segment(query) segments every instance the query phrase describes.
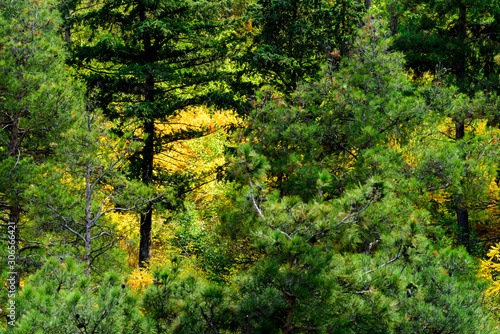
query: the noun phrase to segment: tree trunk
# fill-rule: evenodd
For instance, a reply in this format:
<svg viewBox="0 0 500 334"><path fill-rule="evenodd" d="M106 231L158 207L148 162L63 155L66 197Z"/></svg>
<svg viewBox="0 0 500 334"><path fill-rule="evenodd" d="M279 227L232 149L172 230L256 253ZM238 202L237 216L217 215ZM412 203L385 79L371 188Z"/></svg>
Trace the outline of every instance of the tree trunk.
<svg viewBox="0 0 500 334"><path fill-rule="evenodd" d="M365 9L368 11L370 9L372 2L372 0L366 0L364 1Z"/></svg>
<svg viewBox="0 0 500 334"><path fill-rule="evenodd" d="M144 129L147 136L145 141L145 145L142 150L142 182L147 185L151 184L153 175L154 145L154 137L155 133L154 128L154 121L150 120L145 123ZM152 211L153 207L151 203L149 203L146 208L145 212L141 214L140 229L139 267L143 267L146 266L150 258L151 237L152 221Z"/></svg>
<svg viewBox="0 0 500 334"><path fill-rule="evenodd" d="M87 264L86 273L87 276L90 276L91 272L91 231L92 227L91 212L91 200L92 196L91 189L91 177L90 179L91 169L90 164L88 164L86 168L86 196L85 219L85 246L87 253L85 256L85 260ZM91 131L91 126L89 122L89 135Z"/></svg>
<svg viewBox="0 0 500 334"><path fill-rule="evenodd" d="M144 123L144 134L146 135L145 144L142 150L142 154L141 177L144 184L149 185L152 183L154 163L154 139L155 135L154 116L150 115L141 115L145 118ZM141 214L140 225L139 267L144 267L149 263L150 256L152 221L152 214L153 206L150 202L146 208L145 212ZM145 31L142 37L142 41L144 49L144 58L146 62L153 63L155 59L154 53L149 32ZM155 98L154 93L155 79L151 73L146 77L144 101L154 102ZM143 6L139 11L140 21L142 22L146 20L146 14L145 9Z"/></svg>
<svg viewBox="0 0 500 334"><path fill-rule="evenodd" d="M391 36L395 36L397 34L398 28L398 16L396 15L391 15L390 20L390 30Z"/></svg>
<svg viewBox="0 0 500 334"><path fill-rule="evenodd" d="M151 205L148 205L146 213L141 214L140 236L139 263L139 267L146 267L149 262L150 256L151 239L152 219L152 210Z"/></svg>
<svg viewBox="0 0 500 334"><path fill-rule="evenodd" d="M464 206L461 194L455 198L458 233L458 241L462 244L469 245L470 237L470 231L468 214L468 210ZM459 8L458 37L462 42L465 43L466 33L466 6L462 4ZM458 59L456 66L456 77L458 85L464 90L465 85L464 80L465 76L466 60L465 54ZM464 119L465 115L458 115L455 119L455 138L457 142L465 137L465 121Z"/></svg>
<svg viewBox="0 0 500 334"><path fill-rule="evenodd" d="M71 27L69 25L65 25L64 27L65 35L65 42L70 43L71 41ZM71 16L69 13L66 17L67 20L69 20Z"/></svg>

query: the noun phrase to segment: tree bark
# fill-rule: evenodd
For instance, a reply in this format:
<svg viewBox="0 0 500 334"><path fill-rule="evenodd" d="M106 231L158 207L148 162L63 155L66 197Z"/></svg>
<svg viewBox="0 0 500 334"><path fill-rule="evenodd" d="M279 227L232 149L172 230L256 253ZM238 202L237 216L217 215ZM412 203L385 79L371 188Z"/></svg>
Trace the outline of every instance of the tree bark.
<svg viewBox="0 0 500 334"><path fill-rule="evenodd" d="M463 202L462 194L456 196L455 200L456 208L456 215L458 231L458 239L459 243L464 244L468 246L470 243L470 228L468 211ZM465 45L467 17L466 16L466 7L463 3L459 8L458 37ZM456 66L456 77L458 85L464 90L465 85L464 80L465 76L466 60L465 54L458 59ZM465 137L465 120L463 115L458 115L455 119L455 138L457 142ZM460 182L463 186L463 181Z"/></svg>
<svg viewBox="0 0 500 334"><path fill-rule="evenodd" d="M396 15L391 15L390 20L390 32L391 36L395 36L397 34L398 28L398 16Z"/></svg>
<svg viewBox="0 0 500 334"><path fill-rule="evenodd" d="M145 118L144 123L144 134L146 135L145 144L142 150L141 180L145 185L151 185L153 177L154 147L154 140L155 134L154 115L140 115ZM152 218L153 203L148 203L145 212L141 214L140 225L139 267L144 267L148 264L150 257ZM151 36L147 30L143 33L143 37L144 56L145 62L152 63L155 59L154 52L151 41ZM154 92L155 81L153 75L149 74L146 79L144 100L152 103L155 99ZM146 21L146 13L144 7L139 10L139 18L141 22Z"/></svg>
<svg viewBox="0 0 500 334"><path fill-rule="evenodd" d="M372 2L372 0L366 0L364 1L365 9L368 11L370 9Z"/></svg>
<svg viewBox="0 0 500 334"><path fill-rule="evenodd" d="M139 267L145 267L149 261L150 256L152 221L152 211L153 207L152 203L148 203L145 212L141 214L140 229L139 265ZM142 182L147 185L151 184L153 175L154 145L154 121L150 120L145 123L144 129L147 136L145 141L145 145L142 150Z"/></svg>

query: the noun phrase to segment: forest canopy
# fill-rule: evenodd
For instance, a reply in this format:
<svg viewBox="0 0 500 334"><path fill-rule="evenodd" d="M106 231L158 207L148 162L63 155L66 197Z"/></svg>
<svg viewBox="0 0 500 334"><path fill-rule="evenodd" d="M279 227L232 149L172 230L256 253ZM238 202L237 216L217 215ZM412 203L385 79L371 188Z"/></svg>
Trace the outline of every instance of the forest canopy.
<svg viewBox="0 0 500 334"><path fill-rule="evenodd" d="M0 0L0 282L0 332L13 333L410 333L500 333L500 165L500 4L494 1L444 0L374 0Z"/></svg>

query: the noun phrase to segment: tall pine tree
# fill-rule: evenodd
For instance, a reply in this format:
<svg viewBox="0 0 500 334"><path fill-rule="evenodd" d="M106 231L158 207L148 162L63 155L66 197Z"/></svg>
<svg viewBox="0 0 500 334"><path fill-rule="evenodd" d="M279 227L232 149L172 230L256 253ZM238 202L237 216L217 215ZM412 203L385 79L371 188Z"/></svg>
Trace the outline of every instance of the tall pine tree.
<svg viewBox="0 0 500 334"><path fill-rule="evenodd" d="M402 8L407 19L401 21L400 33L395 39L394 48L403 51L407 58L407 65L419 74L429 71L433 73L444 70L449 74L447 78L452 84L457 86L460 92L472 96L477 92L483 90L489 92L498 91L498 68L494 63L494 56L498 54L500 50L499 38L500 6L497 2L461 0L457 1L414 0L406 2ZM458 193L455 197L455 208L459 242L468 244L470 232L469 213L468 204L464 199L462 194ZM463 147L466 134L466 124L474 118L486 116L475 113L461 112L448 114L452 118L457 146Z"/></svg>
<svg viewBox="0 0 500 334"><path fill-rule="evenodd" d="M198 136L206 133L205 129L190 130L169 134L161 134L156 127L160 123L166 123L181 110L187 106L205 103L222 104L228 101L220 83L225 74L216 68L225 60L229 45L221 42L227 21L224 18L227 7L225 1L190 0L186 1L104 1L89 11L73 15L70 22L76 23L76 27L84 25L94 27L98 34L91 36L79 46L75 45L73 61L85 76L90 87L99 86L100 103L108 117L121 120L119 132L134 122L139 125L143 143L142 149L131 159L131 175L147 185L158 185L166 181L165 172L158 169L154 162L155 154L169 149L169 143ZM139 265L144 266L150 255L153 202L140 218L140 238ZM184 191L178 180L171 180L170 185L175 186L179 194Z"/></svg>

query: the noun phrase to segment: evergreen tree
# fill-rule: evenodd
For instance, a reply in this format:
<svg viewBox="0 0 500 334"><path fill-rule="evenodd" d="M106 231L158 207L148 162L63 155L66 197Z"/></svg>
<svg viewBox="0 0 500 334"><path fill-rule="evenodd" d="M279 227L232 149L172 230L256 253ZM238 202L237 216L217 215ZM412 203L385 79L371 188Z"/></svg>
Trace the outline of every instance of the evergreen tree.
<svg viewBox="0 0 500 334"><path fill-rule="evenodd" d="M233 205L225 208L222 218L223 225L234 238L248 240L248 249L259 254L235 279L236 326L243 332L290 333L294 331L334 333L403 333L421 331L449 333L475 333L492 332L488 318L479 303L483 285L474 274L474 261L463 249L453 250L443 231L431 225L429 212L415 206L412 196L406 196L399 180L383 167L390 166L385 161L394 159L393 169L404 169L404 157L393 152L389 156L382 147L408 143L409 134L424 118L426 109L423 98L405 75L400 54L388 52L380 23L371 21L365 25L350 59L332 76L326 75L324 82L307 85L297 95L298 106L288 106L263 94L266 103L262 109L255 112L248 135L248 142L240 146L232 157L233 165L229 173L239 187L233 198ZM330 134L334 140L322 142L323 137Z"/></svg>
<svg viewBox="0 0 500 334"><path fill-rule="evenodd" d="M70 22L76 22L77 26L93 26L99 35L92 34L81 46L75 45L73 61L85 76L90 88L99 85L100 104L109 118L122 120L117 131L125 131L129 124L135 122L139 124L143 142L142 148L131 159L131 175L146 185L169 183L177 189L179 196L186 191L185 181L177 177L167 178L165 171L159 170L154 161L155 154L169 149L171 142L203 135L208 129L192 129L171 134L162 134L156 129L158 123L166 123L184 107L203 103L224 104L229 100L220 84L225 74L214 66L221 66L231 45L222 42L227 20L223 19L227 4L223 1L190 0L186 1L138 1L134 2L118 1L104 1L86 12L73 15ZM154 206L151 202L141 215L139 265L143 266L150 257L152 214Z"/></svg>
<svg viewBox="0 0 500 334"><path fill-rule="evenodd" d="M249 248L260 254L246 270L242 270L232 283L236 288L233 298L236 309L235 326L243 332L288 333L295 331L333 333L409 333L423 328L442 333L475 333L492 332L488 319L479 302L484 285L475 276L473 259L462 249L452 250L442 231L430 225L427 211L415 209L411 202L398 194L394 185L374 179L359 187L349 189L339 198L321 201L313 199L306 203L297 197L280 196L278 192L268 192L269 187L265 180L266 160L245 146L240 149L236 168L248 182L231 211L227 212L223 223L246 227L236 237L250 239ZM317 186L318 190L324 181L319 175Z"/></svg>
<svg viewBox="0 0 500 334"><path fill-rule="evenodd" d="M320 67L328 60L334 65L346 54L354 32L360 18L361 7L353 0L346 0L334 2L329 1L269 0L259 0L253 5L249 7L248 16L251 24L256 32L247 52L237 58L243 63L248 65L248 69L264 79L264 81L278 87L280 91L288 95L293 92L299 83L304 80L318 79L320 72ZM249 71L245 67L245 75Z"/></svg>
<svg viewBox="0 0 500 334"><path fill-rule="evenodd" d="M70 111L80 108L81 104L79 91L67 75L64 64L65 53L57 32L59 15L53 2L21 1L1 1L0 6L1 10L0 19L0 125L0 206L3 236L7 235L7 225L12 236L9 243L14 246L18 265L25 264L20 256L23 252L36 247L20 234L24 219L26 201L24 196L38 170L37 165L52 153L62 131L71 123L68 116Z"/></svg>
<svg viewBox="0 0 500 334"><path fill-rule="evenodd" d="M306 202L312 198L340 196L348 185L365 181L378 172L368 149L387 144L391 140L402 144L410 138L408 134L423 121L426 109L423 98L405 74L402 54L390 52L384 28L378 21L370 21L364 26L359 40L353 44L351 53L335 73L324 72L321 80L298 88L291 96L292 102L284 101L283 95L267 86L256 94L256 107L251 114L245 134L257 152L266 156L270 164L270 184L284 196L298 195ZM316 184L319 173L323 170L336 176L325 184L321 195L317 193Z"/></svg>
<svg viewBox="0 0 500 334"><path fill-rule="evenodd" d="M498 91L498 68L494 63L494 56L498 54L500 50L498 42L499 31L500 7L497 2L485 1L470 1L466 0L452 1L417 0L406 2L402 8L407 19L401 22L400 33L395 40L394 48L405 52L408 67L412 68L418 75L427 71L438 73L440 69L449 72L448 80L458 87L460 93L464 93L473 96L475 92L483 90L489 93ZM470 242L469 204L459 192L455 197L455 208L459 242L466 244ZM466 124L475 118L486 117L481 113L448 113L453 120L455 131L454 135L457 146L462 146L466 140ZM464 162L467 157L463 155Z"/></svg>

